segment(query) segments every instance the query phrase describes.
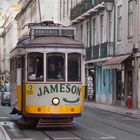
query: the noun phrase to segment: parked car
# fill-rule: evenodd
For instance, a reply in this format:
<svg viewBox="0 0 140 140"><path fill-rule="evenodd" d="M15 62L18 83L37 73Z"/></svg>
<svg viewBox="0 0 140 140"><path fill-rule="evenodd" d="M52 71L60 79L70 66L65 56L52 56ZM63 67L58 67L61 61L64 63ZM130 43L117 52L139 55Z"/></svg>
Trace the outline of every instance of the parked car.
<svg viewBox="0 0 140 140"><path fill-rule="evenodd" d="M1 93L4 92L4 84L0 84L0 96L1 98Z"/></svg>
<svg viewBox="0 0 140 140"><path fill-rule="evenodd" d="M1 105L5 106L6 105L10 106L11 102L10 88L10 84L8 83L7 82L4 86L4 91L1 92Z"/></svg>

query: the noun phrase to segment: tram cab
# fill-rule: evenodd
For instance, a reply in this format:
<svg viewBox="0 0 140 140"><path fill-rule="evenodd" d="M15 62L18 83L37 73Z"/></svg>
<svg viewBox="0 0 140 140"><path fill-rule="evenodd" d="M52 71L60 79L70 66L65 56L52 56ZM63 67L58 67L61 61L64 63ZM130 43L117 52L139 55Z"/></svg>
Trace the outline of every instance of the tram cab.
<svg viewBox="0 0 140 140"><path fill-rule="evenodd" d="M83 109L84 102L85 78L85 73L84 62L85 54L84 45L80 42L74 39L75 32L75 28L69 28L60 26L47 26L43 24L29 26L31 27L28 29L30 30L29 35L24 37L19 40L16 47L11 51L10 64L10 72L11 94L11 104L14 110L10 113L17 113L22 115L25 120L37 120L42 119L51 120L59 120L63 121L68 119L71 120L75 117L81 116Z"/></svg>

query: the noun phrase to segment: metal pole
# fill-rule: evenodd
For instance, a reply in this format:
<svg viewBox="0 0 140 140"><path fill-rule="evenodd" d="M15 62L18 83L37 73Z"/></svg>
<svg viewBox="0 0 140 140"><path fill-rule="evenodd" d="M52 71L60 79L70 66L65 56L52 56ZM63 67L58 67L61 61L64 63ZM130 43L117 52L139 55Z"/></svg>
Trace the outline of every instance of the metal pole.
<svg viewBox="0 0 140 140"><path fill-rule="evenodd" d="M40 0L38 0L39 12L40 23L42 21L42 17L41 10Z"/></svg>

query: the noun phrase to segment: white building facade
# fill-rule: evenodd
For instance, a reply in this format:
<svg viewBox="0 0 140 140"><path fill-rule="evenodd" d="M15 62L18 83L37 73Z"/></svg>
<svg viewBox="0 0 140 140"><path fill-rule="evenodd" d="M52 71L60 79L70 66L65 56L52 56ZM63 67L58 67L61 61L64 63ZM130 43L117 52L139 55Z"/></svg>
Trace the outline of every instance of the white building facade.
<svg viewBox="0 0 140 140"><path fill-rule="evenodd" d="M7 10L5 14L5 21L3 21L2 29L3 29L0 36L0 71L1 71L0 75L4 75L4 77L6 76L8 77L9 76L10 64L9 66L10 59L9 61L10 56L9 53L12 48L15 47L17 40L17 23L14 19L18 11L19 11L18 6L15 2L14 4L8 6L10 7L7 7Z"/></svg>
<svg viewBox="0 0 140 140"><path fill-rule="evenodd" d="M16 19L18 23L18 29L21 29L18 32L19 37L26 34L27 29L26 25L30 23L37 23L45 21L54 21L54 23L60 23L60 18L59 14L61 14L57 11L59 11L59 6L60 4L59 0L20 0L19 3L21 7L21 11L20 12L17 16Z"/></svg>
<svg viewBox="0 0 140 140"><path fill-rule="evenodd" d="M96 102L111 104L127 107L140 108L140 95L139 91L140 83L140 57L139 59L140 43L140 1L136 0L102 0L98 1L94 0L88 0L90 1L83 0L80 4L71 11L71 22L73 26L77 27L78 34L77 35L77 39L82 41L86 47L86 72L87 76L92 75L93 77L93 97ZM111 2L113 7L110 9L107 8L107 2ZM87 92L87 99L88 97L88 90ZM86 3L87 7L84 7Z"/></svg>
<svg viewBox="0 0 140 140"><path fill-rule="evenodd" d="M70 12L72 8L79 4L82 0L59 0L60 4L59 5L59 17L60 23L66 26L69 26L70 24Z"/></svg>
<svg viewBox="0 0 140 140"><path fill-rule="evenodd" d="M92 94L89 94L88 89L87 91L86 96L89 100L93 100L97 102L103 103L107 103L111 104L113 99L112 88L113 86L111 82L112 80L112 70L104 70L102 67L103 63L113 56L113 40L114 42L113 33L114 25L113 23L114 13L112 8L111 11L106 10L105 1L99 2L101 1L89 1L83 0L85 1L81 1L81 3L74 8L76 9L73 8L71 12L71 22L73 26L77 28L77 40L79 40L83 42L86 47L86 70L87 88L88 88L88 77L92 75L93 83L93 90Z"/></svg>

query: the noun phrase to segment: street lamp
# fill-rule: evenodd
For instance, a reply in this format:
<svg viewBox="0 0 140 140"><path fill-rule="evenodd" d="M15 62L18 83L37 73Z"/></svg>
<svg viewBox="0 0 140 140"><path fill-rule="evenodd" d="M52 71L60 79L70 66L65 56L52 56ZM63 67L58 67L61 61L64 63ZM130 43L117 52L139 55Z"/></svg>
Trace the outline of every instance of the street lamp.
<svg viewBox="0 0 140 140"><path fill-rule="evenodd" d="M110 12L113 10L113 6L114 0L105 0L105 2L106 10Z"/></svg>

